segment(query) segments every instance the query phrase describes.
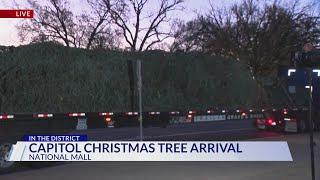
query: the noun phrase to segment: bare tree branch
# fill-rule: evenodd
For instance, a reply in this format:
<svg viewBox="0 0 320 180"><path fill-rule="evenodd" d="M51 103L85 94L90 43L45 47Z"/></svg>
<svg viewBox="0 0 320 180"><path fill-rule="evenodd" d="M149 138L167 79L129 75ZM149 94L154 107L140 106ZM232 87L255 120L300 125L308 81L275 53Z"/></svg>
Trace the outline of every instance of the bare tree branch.
<svg viewBox="0 0 320 180"><path fill-rule="evenodd" d="M100 0L106 10L110 11L114 24L118 26L122 31L123 36L125 40L130 47L131 51L142 51L149 48L153 45L168 38L158 37L159 36L167 35L167 33L159 33L160 26L164 23L168 23L170 20L168 13L179 10L180 5L183 3L183 0L161 0L159 7L155 14L146 12L149 0L131 0L127 1L121 0ZM147 43L149 47L144 47ZM150 40L150 44L146 42ZM149 21L148 23L145 21Z"/></svg>
<svg viewBox="0 0 320 180"><path fill-rule="evenodd" d="M95 46L97 39L101 40L102 36L104 36L106 41L108 36L114 36L115 40L115 29L112 29L110 23L111 20L109 11L106 11L96 8L97 3L92 0L87 0L92 12L85 12L82 14L77 16L71 11L67 0L46 0L38 3L38 1L28 0L29 5L34 9L36 15L34 19L27 20L17 26L21 41L25 41L29 38L34 41L54 41L63 42L65 46L70 46L89 49ZM109 40L104 43L110 43L115 41L109 41Z"/></svg>

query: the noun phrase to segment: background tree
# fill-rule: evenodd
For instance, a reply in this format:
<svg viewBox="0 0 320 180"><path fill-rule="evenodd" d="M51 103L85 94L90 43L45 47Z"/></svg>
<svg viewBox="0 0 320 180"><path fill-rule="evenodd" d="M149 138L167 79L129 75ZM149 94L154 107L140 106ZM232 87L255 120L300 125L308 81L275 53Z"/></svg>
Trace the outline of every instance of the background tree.
<svg viewBox="0 0 320 180"><path fill-rule="evenodd" d="M170 26L173 19L170 17L170 13L182 9L183 0L160 0L156 7L150 7L152 4L150 0L98 0L96 4L100 9L105 12L109 12L113 23L118 27L126 44L130 47L130 51L134 52L139 51L147 50L151 48L154 44L160 43L172 36L172 32L170 28L168 30L167 26ZM127 62L128 69L128 73L130 85L130 92L131 110L134 111L134 83L134 73L133 64L132 60Z"/></svg>
<svg viewBox="0 0 320 180"><path fill-rule="evenodd" d="M229 8L216 9L213 3L211 3L211 11L206 15L200 16L196 19L185 24L181 24L179 29L175 35L176 39L172 47L173 52L175 50L189 51L194 50L223 56L232 57L244 62L250 69L253 76L258 77L264 75L276 74L276 68L280 65L289 64L291 53L300 49L305 42L319 43L320 31L319 27L320 23L320 18L314 16L313 12L312 5L299 6L298 0L292 5L282 5L275 1L273 3L261 5L252 0L247 0L239 4L235 4Z"/></svg>
<svg viewBox="0 0 320 180"><path fill-rule="evenodd" d="M94 3L89 0L87 1L91 8L91 13L87 12L76 16L70 9L68 0L48 0L40 2L28 0L28 3L32 9L34 9L36 15L34 19L27 20L18 25L19 35L21 41L26 41L30 38L32 42L55 41L60 42L69 47L76 47L89 49L93 46L97 46L104 38L104 43L109 44L107 47L113 46L114 40L111 41L111 35L113 39L117 39L115 31L111 28L109 12L107 11L102 12L95 8L94 7Z"/></svg>
<svg viewBox="0 0 320 180"><path fill-rule="evenodd" d="M211 5L211 9L209 13L205 15L201 15L194 20L181 25L175 35L176 39L172 47L172 51L199 51L215 55L229 57L240 61L247 65L252 75L262 87L265 83L265 77L271 77L276 78L278 67L282 65L290 65L291 53L300 50L304 43L309 42L315 44L319 44L320 31L319 27L320 23L319 17L314 13L313 4L308 4L300 5L298 0L291 4L280 4L277 0L263 5L253 0L247 0L239 4L235 4L228 8L224 8L216 9L212 0ZM277 78L275 83L279 84Z"/></svg>

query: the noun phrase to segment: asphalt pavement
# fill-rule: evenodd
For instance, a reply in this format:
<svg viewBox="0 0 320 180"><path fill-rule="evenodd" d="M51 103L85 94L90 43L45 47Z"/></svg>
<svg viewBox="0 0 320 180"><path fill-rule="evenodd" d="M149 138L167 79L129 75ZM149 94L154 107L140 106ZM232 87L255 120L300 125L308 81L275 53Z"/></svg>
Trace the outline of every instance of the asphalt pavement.
<svg viewBox="0 0 320 180"><path fill-rule="evenodd" d="M165 128L155 127L144 128L143 131L144 136L144 140L185 141L191 141L226 140L240 140L261 137L268 137L279 133L265 132L259 132L254 125L254 120L247 120L235 120L221 121L201 123L187 124L179 124L169 125ZM115 140L139 140L140 131L138 127L133 127L129 128L117 128L101 129L89 130L82 132L88 135L89 139L93 141L96 140L110 141ZM73 133L75 134L82 133L78 131Z"/></svg>

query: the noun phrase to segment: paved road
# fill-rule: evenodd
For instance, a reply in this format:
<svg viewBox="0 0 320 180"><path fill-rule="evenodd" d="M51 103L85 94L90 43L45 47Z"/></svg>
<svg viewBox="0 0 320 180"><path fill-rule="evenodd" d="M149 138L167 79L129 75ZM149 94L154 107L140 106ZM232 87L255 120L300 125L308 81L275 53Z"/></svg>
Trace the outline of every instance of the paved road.
<svg viewBox="0 0 320 180"><path fill-rule="evenodd" d="M144 140L175 140L179 141L188 140L192 141L201 140L237 140L262 137L267 137L279 134L278 133L266 132L261 132L257 131L253 124L254 124L254 120L230 120L228 121L222 121L206 123L184 124L174 125L170 125L166 128L152 127L148 128L144 128ZM139 128L134 127L132 128L108 129L104 129L90 130L85 132L89 137L90 140L139 140ZM79 132L75 132L75 134L79 134Z"/></svg>

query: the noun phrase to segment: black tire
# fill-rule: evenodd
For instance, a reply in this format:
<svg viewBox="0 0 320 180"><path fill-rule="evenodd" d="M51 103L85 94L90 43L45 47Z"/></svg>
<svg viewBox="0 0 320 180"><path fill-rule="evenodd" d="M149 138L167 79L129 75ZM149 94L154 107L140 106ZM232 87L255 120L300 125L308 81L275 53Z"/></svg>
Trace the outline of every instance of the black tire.
<svg viewBox="0 0 320 180"><path fill-rule="evenodd" d="M12 172L16 170L19 165L19 163L17 162L12 162L8 161L9 156L13 146L11 143L1 143L0 146L0 174L2 174Z"/></svg>

